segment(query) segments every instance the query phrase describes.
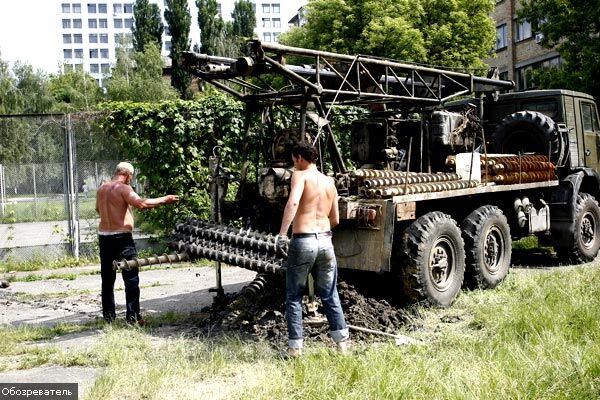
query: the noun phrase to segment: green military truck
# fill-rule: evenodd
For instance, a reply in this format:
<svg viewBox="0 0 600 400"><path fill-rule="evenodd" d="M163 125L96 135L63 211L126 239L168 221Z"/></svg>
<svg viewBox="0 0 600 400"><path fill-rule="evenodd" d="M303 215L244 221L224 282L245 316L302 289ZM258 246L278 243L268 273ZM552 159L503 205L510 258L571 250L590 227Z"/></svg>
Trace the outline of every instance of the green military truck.
<svg viewBox="0 0 600 400"><path fill-rule="evenodd" d="M560 258L573 262L593 261L600 247L600 197L598 111L592 96L560 89L499 94L513 88L513 82L403 63L395 60L358 55L353 56L251 41L248 56L236 59L188 53L184 62L190 73L247 103L246 135L258 135L261 146L239 149L245 161L237 178L239 189L235 201L225 201L222 197L227 178L214 169L213 185L215 217L212 225L188 222L177 225L175 248L194 257L209 258L266 272L285 270L285 260L272 256L272 233L277 232L289 188L292 165L289 152L296 142L308 140L317 145L322 155L319 167L335 179L339 193L340 225L334 229L334 242L339 268L389 275L408 298L443 306L451 305L463 286L496 287L510 271L512 240L536 234L541 242L554 246ZM330 121L332 107L340 105L360 106L370 112L355 120L348 132L334 133ZM279 130L274 114L281 107L297 112L297 124ZM252 119L261 117L261 131L251 132ZM224 228L230 221L242 222L239 230ZM341 151L339 137L350 149ZM252 236L250 230L265 234Z"/></svg>

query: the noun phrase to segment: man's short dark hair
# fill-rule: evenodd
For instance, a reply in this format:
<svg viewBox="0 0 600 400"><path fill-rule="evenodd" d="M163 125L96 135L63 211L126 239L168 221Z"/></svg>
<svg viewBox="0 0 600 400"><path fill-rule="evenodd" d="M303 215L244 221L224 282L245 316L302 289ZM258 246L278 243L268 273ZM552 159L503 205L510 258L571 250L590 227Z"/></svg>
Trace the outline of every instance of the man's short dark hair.
<svg viewBox="0 0 600 400"><path fill-rule="evenodd" d="M313 163L318 159L318 152L315 146L312 145L308 142L301 142L296 144L292 150L292 154L296 157L300 156L307 161Z"/></svg>

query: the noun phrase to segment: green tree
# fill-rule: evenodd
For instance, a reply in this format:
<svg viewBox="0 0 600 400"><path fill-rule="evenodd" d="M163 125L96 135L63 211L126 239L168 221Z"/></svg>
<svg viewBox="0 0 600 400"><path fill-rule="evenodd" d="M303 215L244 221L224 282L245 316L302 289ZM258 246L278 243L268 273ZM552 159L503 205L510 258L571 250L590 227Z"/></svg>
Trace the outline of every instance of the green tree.
<svg viewBox="0 0 600 400"><path fill-rule="evenodd" d="M306 7L306 15L307 23L301 27L294 28L280 37L280 42L290 45L348 54L368 54L414 62L426 63L450 67L475 68L483 68L484 64L481 60L486 57L495 39L494 23L488 15L493 9L494 1L490 0L311 0Z"/></svg>
<svg viewBox="0 0 600 400"><path fill-rule="evenodd" d="M92 111L98 103L104 99L103 92L94 78L89 74L78 68L77 69L55 75L51 75L49 79L49 89L56 101L57 101L56 110L61 112Z"/></svg>
<svg viewBox="0 0 600 400"><path fill-rule="evenodd" d="M218 12L217 4L216 0L196 0L196 5L198 8L198 22L201 34L200 43L201 43L200 52L204 54L215 55L225 55L218 51L220 46L225 35L225 24Z"/></svg>
<svg viewBox="0 0 600 400"><path fill-rule="evenodd" d="M162 36L164 29L158 5L149 3L149 0L136 0L134 7L134 23L132 27L133 39L133 44L136 51L140 52L144 51L145 46L149 43L155 43L160 50L162 43Z"/></svg>
<svg viewBox="0 0 600 400"><path fill-rule="evenodd" d="M191 18L187 2L187 0L166 0L166 9L164 13L165 19L168 25L171 36L171 51L170 56L172 63L171 85L178 90L182 98L191 98L192 94L190 88L191 79L189 73L184 69L182 61L182 53L190 49L189 32L190 32Z"/></svg>
<svg viewBox="0 0 600 400"><path fill-rule="evenodd" d="M586 92L592 94L596 99L600 98L600 8L597 0L527 0L522 3L522 8L518 13L519 18L530 21L533 31L543 33L542 45L549 48L555 48L565 62L559 69L548 69L535 72L533 78L537 86L541 88L564 88Z"/></svg>
<svg viewBox="0 0 600 400"><path fill-rule="evenodd" d="M34 71L31 65L18 62L14 66L13 70L17 81L17 87L20 92L23 99L23 105L19 112L26 113L44 113L52 111L55 101L49 89L48 80L43 71Z"/></svg>
<svg viewBox="0 0 600 400"><path fill-rule="evenodd" d="M252 38L254 35L254 30L256 23L256 17L253 3L248 0L237 0L234 5L234 9L231 15L233 20L232 27L232 34L237 37L244 38Z"/></svg>
<svg viewBox="0 0 600 400"><path fill-rule="evenodd" d="M111 75L106 84L107 96L110 100L121 101L152 102L173 99L177 98L177 92L162 78L163 62L160 51L154 42L150 42L145 46L145 50L141 52L134 51L132 54L122 47L117 48L117 61Z"/></svg>
<svg viewBox="0 0 600 400"><path fill-rule="evenodd" d="M6 114L17 113L21 111L24 102L22 94L18 87L18 82L15 76L11 72L10 67L8 63L0 59L0 114Z"/></svg>

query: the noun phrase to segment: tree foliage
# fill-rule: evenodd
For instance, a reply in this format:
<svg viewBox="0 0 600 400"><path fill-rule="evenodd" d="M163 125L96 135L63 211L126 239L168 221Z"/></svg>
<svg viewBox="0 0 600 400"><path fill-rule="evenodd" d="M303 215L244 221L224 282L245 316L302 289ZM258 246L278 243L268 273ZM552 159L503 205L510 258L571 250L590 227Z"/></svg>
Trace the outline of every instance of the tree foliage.
<svg viewBox="0 0 600 400"><path fill-rule="evenodd" d="M495 3L491 0L311 0L306 7L306 18L307 22L304 26L294 28L280 37L280 42L290 45L347 54L367 54L398 59L406 61L424 63L449 67L478 68L484 67L482 59L486 57L495 40L494 24L489 15Z"/></svg>
<svg viewBox="0 0 600 400"><path fill-rule="evenodd" d="M138 52L143 52L146 45L153 42L160 50L162 46L162 35L164 30L164 26L161 19L160 10L157 4L152 4L147 0L136 0L134 7L134 23L132 27L134 49Z"/></svg>
<svg viewBox="0 0 600 400"><path fill-rule="evenodd" d="M191 78L188 72L184 69L182 61L182 53L190 49L189 35L191 22L191 17L188 6L187 0L166 0L166 8L164 14L171 36L171 53L170 53L172 72L171 81L172 86L177 89L183 99L188 99L192 96L190 88Z"/></svg>
<svg viewBox="0 0 600 400"><path fill-rule="evenodd" d="M204 54L214 55L216 54L223 55L218 52L219 42L225 34L225 26L224 22L218 13L217 3L216 0L196 0L196 5L198 9L198 13L197 17L199 26L201 33L200 44L201 42L200 52Z"/></svg>
<svg viewBox="0 0 600 400"><path fill-rule="evenodd" d="M67 72L63 72L56 75L51 75L49 79L49 88L56 101L55 110L61 112L66 112L89 111L94 109L99 102L104 100L104 96L102 90L94 78L89 74L80 69L76 69Z"/></svg>
<svg viewBox="0 0 600 400"><path fill-rule="evenodd" d="M237 0L234 5L234 9L231 16L233 20L232 27L232 32L233 36L248 39L254 37L254 30L256 23L256 17L253 3L248 0Z"/></svg>
<svg viewBox="0 0 600 400"><path fill-rule="evenodd" d="M582 91L592 94L596 99L600 98L600 9L597 0L525 0L518 14L521 19L527 20L531 23L533 31L543 33L542 46L556 49L565 62L560 69L549 69L538 72L533 78L539 88L564 88Z"/></svg>
<svg viewBox="0 0 600 400"><path fill-rule="evenodd" d="M141 52L135 51L132 54L122 47L117 48L117 61L111 75L106 84L107 96L109 100L122 101L153 102L177 98L177 93L168 83L164 81L162 76L163 68L163 61L160 52L155 43L151 42L145 46L145 50Z"/></svg>

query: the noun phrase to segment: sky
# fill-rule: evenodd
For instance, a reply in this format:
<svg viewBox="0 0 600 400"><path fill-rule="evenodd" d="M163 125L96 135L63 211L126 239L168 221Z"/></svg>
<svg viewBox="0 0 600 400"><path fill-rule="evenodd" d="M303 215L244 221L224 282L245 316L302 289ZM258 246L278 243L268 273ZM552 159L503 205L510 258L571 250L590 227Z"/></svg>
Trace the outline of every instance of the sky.
<svg viewBox="0 0 600 400"><path fill-rule="evenodd" d="M12 68L13 63L19 60L30 64L36 69L40 69L49 74L58 72L61 54L57 53L58 46L56 42L60 36L61 26L56 22L61 20L55 16L61 11L56 0L0 0L0 59L9 62Z"/></svg>

